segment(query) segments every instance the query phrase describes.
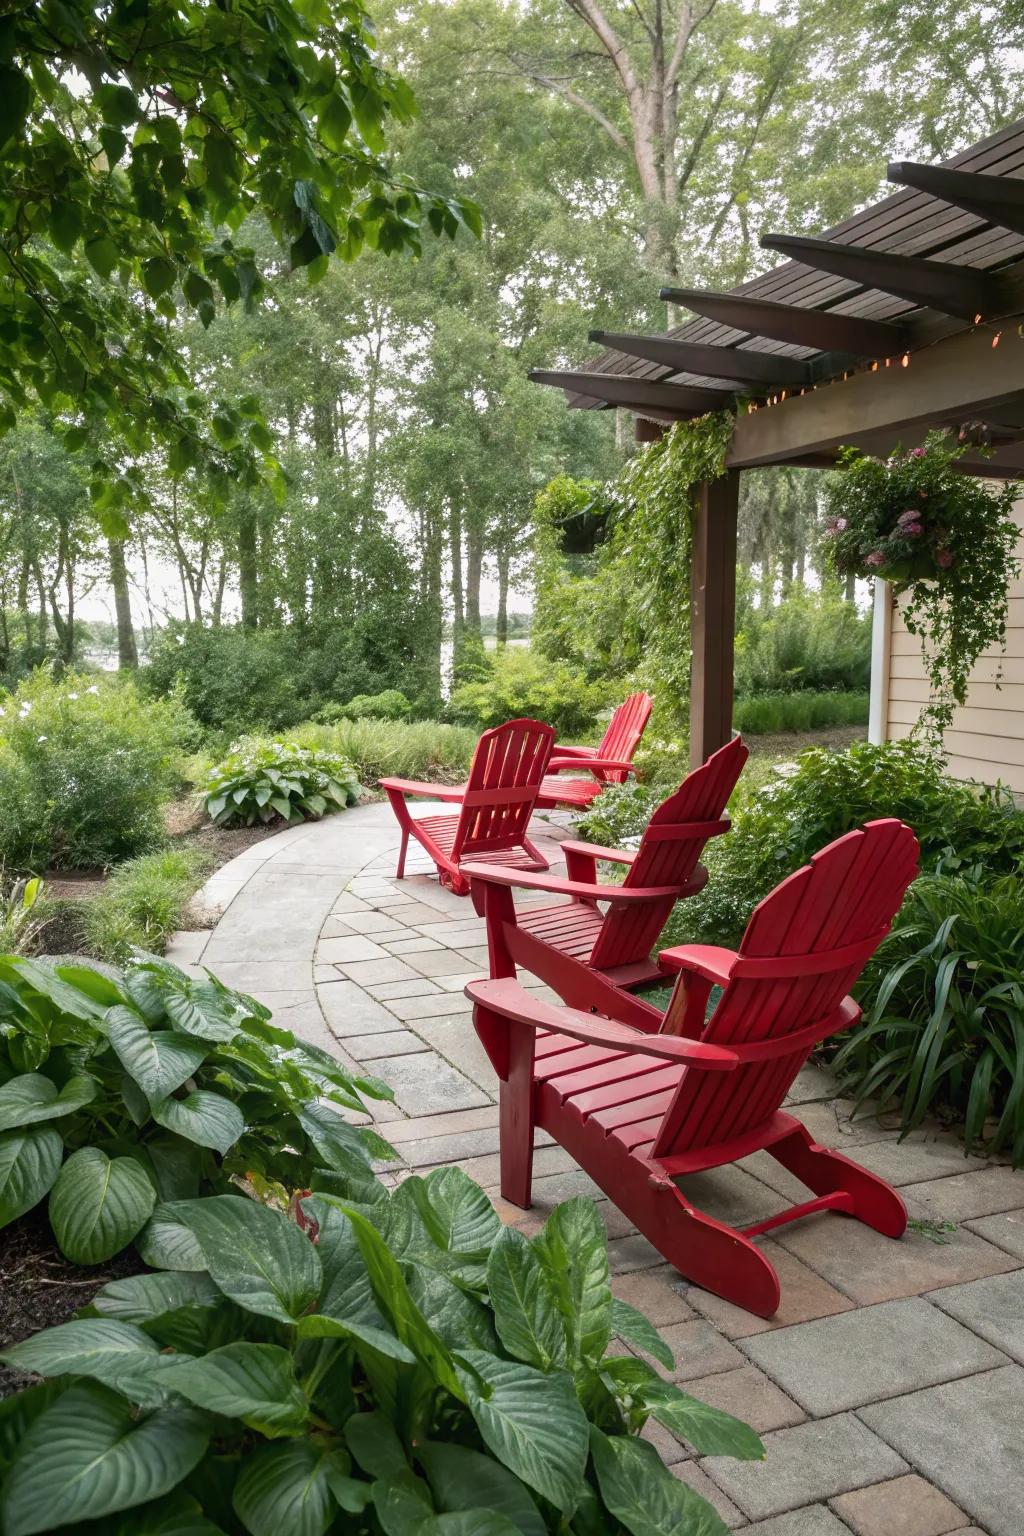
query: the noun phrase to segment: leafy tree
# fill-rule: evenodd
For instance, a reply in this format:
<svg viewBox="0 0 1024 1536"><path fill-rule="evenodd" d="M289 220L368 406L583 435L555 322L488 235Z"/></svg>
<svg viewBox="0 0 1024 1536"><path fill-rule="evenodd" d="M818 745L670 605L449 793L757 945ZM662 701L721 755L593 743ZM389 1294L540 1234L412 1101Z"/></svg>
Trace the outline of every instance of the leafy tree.
<svg viewBox="0 0 1024 1536"><path fill-rule="evenodd" d="M236 0L229 8L203 0L118 1L99 9L81 0L17 7L0 22L0 311L0 426L11 427L19 409L35 401L79 416L66 439L79 447L99 422L133 455L162 442L173 474L197 464L252 480L261 458L273 465L271 436L252 402L214 401L196 389L172 323L182 307L209 325L219 297L251 306L282 265L281 253L263 263L237 232L247 212L262 212L293 265L321 277L332 252L350 260L366 245L383 252L420 250L423 227L452 236L467 224L479 232L479 215L465 200L424 193L383 161L385 124L410 118L411 93L375 59L370 21L358 0ZM130 464L116 474L112 455L93 464L95 503L114 531L137 479Z"/></svg>

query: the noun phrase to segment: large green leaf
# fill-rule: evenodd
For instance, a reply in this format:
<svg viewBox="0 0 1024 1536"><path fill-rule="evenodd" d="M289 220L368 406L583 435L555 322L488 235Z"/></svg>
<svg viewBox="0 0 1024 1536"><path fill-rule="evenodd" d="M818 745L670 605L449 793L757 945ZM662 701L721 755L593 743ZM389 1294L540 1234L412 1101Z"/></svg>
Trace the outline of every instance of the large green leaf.
<svg viewBox="0 0 1024 1536"><path fill-rule="evenodd" d="M465 1347L481 1348L491 1353L500 1353L499 1339L493 1323L491 1311L474 1295L464 1290L448 1275L423 1263L407 1263L404 1267L410 1295L428 1324L453 1352Z"/></svg>
<svg viewBox="0 0 1024 1536"><path fill-rule="evenodd" d="M410 1469L402 1444L392 1423L379 1411L352 1414L345 1422L344 1433L347 1445L359 1467L371 1477L378 1479L406 1474Z"/></svg>
<svg viewBox="0 0 1024 1536"><path fill-rule="evenodd" d="M385 1536L420 1536L421 1531L434 1512L429 1486L406 1466L387 1475L378 1476L372 1487L372 1498L379 1526Z"/></svg>
<svg viewBox="0 0 1024 1536"><path fill-rule="evenodd" d="M209 1047L200 1041L170 1030L151 1030L143 1018L133 1009L123 1006L111 1008L105 1019L108 1037L123 1066L151 1101L163 1100L189 1079L209 1054Z"/></svg>
<svg viewBox="0 0 1024 1536"><path fill-rule="evenodd" d="M131 1157L110 1158L97 1147L85 1147L72 1154L62 1166L49 1196L49 1218L62 1253L74 1263L98 1264L124 1248L146 1223L156 1205L156 1192L141 1165Z"/></svg>
<svg viewBox="0 0 1024 1536"><path fill-rule="evenodd" d="M308 1403L296 1380L290 1352L278 1345L239 1341L216 1349L201 1357L172 1364L165 1370L163 1379L175 1390L197 1406L227 1417L240 1418L252 1429L270 1438L301 1433L306 1423Z"/></svg>
<svg viewBox="0 0 1024 1536"><path fill-rule="evenodd" d="M233 1011L211 982L194 982L185 978L175 985L165 987L162 992L163 1005L175 1028L199 1039L214 1042L228 1042L239 1032L240 1026Z"/></svg>
<svg viewBox="0 0 1024 1536"><path fill-rule="evenodd" d="M417 1526L415 1536L513 1536L521 1528L494 1509L474 1508L429 1517Z"/></svg>
<svg viewBox="0 0 1024 1536"><path fill-rule="evenodd" d="M20 1128L36 1123L54 1120L72 1113L96 1097L97 1085L93 1078L83 1074L72 1077L60 1091L48 1076L33 1071L13 1077L0 1087L0 1131Z"/></svg>
<svg viewBox="0 0 1024 1536"><path fill-rule="evenodd" d="M612 1304L606 1232L594 1201L578 1196L556 1207L534 1245L546 1268L566 1326L570 1364L600 1362L611 1336Z"/></svg>
<svg viewBox="0 0 1024 1536"><path fill-rule="evenodd" d="M306 1439L296 1439L273 1445L260 1446L246 1457L234 1489L233 1501L235 1513L252 1536L322 1536L338 1509L330 1487L331 1458L334 1454Z"/></svg>
<svg viewBox="0 0 1024 1536"><path fill-rule="evenodd" d="M72 1386L33 1423L21 1444L3 1491L4 1536L29 1536L88 1519L95 1519L143 1504L172 1490L192 1469L204 1454L210 1434L207 1419L192 1408L164 1408L139 1420L130 1404L112 1390L90 1382Z"/></svg>
<svg viewBox="0 0 1024 1536"><path fill-rule="evenodd" d="M172 1216L184 1222L196 1236L209 1273L223 1292L244 1309L291 1324L315 1301L321 1289L322 1273L319 1258L310 1240L284 1215L243 1196L224 1195L167 1206Z"/></svg>
<svg viewBox="0 0 1024 1536"><path fill-rule="evenodd" d="M224 1536L223 1529L205 1518L198 1502L180 1490L175 1490L171 1494L124 1515L111 1526L105 1523L102 1536Z"/></svg>
<svg viewBox="0 0 1024 1536"><path fill-rule="evenodd" d="M535 1503L520 1480L498 1462L479 1452L464 1446L442 1442L429 1442L416 1448L416 1456L426 1472L437 1508L444 1512L493 1510L505 1515L523 1536L546 1536L547 1526Z"/></svg>
<svg viewBox="0 0 1024 1536"><path fill-rule="evenodd" d="M485 1192L458 1167L451 1166L436 1170L425 1178L406 1181L413 1188L417 1207L432 1238L445 1251L462 1255L486 1254L501 1230L501 1222Z"/></svg>
<svg viewBox="0 0 1024 1536"><path fill-rule="evenodd" d="M606 1436L595 1427L590 1429L590 1446L602 1498L610 1513L634 1536L721 1536L728 1536L727 1527L712 1506L683 1481L673 1476L651 1443L631 1436Z"/></svg>
<svg viewBox="0 0 1024 1536"><path fill-rule="evenodd" d="M21 978L55 1005L60 1012L82 1021L98 1019L105 1010L80 988L63 980L57 971L42 963L25 957L7 957L5 963L15 969Z"/></svg>
<svg viewBox="0 0 1024 1536"><path fill-rule="evenodd" d="M542 1369L565 1362L566 1330L546 1268L527 1239L513 1227L503 1229L491 1250L487 1267L487 1283L497 1331L506 1350L518 1359Z"/></svg>
<svg viewBox="0 0 1024 1536"><path fill-rule="evenodd" d="M669 1370L674 1368L674 1356L670 1348L649 1320L641 1312L617 1298L613 1298L612 1309L612 1328L615 1334L626 1342L633 1343Z"/></svg>
<svg viewBox="0 0 1024 1536"><path fill-rule="evenodd" d="M171 1272L137 1275L109 1282L93 1298L92 1306L105 1317L138 1324L151 1321L188 1305L204 1305L220 1299L221 1293L206 1273Z"/></svg>
<svg viewBox="0 0 1024 1536"><path fill-rule="evenodd" d="M639 1390L638 1397L665 1427L685 1439L702 1455L726 1455L745 1460L764 1460L765 1449L758 1435L748 1424L721 1410L710 1406L682 1391L672 1383L659 1380L645 1383Z"/></svg>
<svg viewBox="0 0 1024 1536"><path fill-rule="evenodd" d="M317 1308L317 1312L347 1321L353 1321L376 1328L388 1327L384 1315L376 1304L368 1272L349 1218L339 1207L309 1195L303 1202L303 1210L318 1223L318 1250L324 1277L324 1284ZM379 1181L375 1181L377 1189L384 1189Z"/></svg>
<svg viewBox="0 0 1024 1536"><path fill-rule="evenodd" d="M136 1240L136 1247L142 1260L153 1268L189 1272L205 1271L207 1267L203 1252L193 1231L175 1215L177 1204L167 1203L156 1206L151 1218Z"/></svg>
<svg viewBox="0 0 1024 1536"><path fill-rule="evenodd" d="M224 1156L245 1131L245 1120L237 1106L223 1095L207 1090L195 1090L182 1100L170 1097L151 1104L153 1118L166 1129L199 1145L214 1149Z"/></svg>
<svg viewBox="0 0 1024 1536"><path fill-rule="evenodd" d="M478 1350L464 1350L460 1356L469 1368L464 1377L469 1405L484 1442L494 1455L527 1485L568 1515L576 1506L586 1466L588 1425L569 1376L561 1371L545 1374L519 1362L506 1361Z"/></svg>
<svg viewBox="0 0 1024 1536"><path fill-rule="evenodd" d="M0 1357L19 1369L48 1377L71 1374L87 1376L121 1391L135 1402L145 1405L158 1405L165 1397L157 1378L163 1375L157 1344L145 1333L131 1324L105 1317L78 1319L43 1331L3 1351Z"/></svg>
<svg viewBox="0 0 1024 1536"><path fill-rule="evenodd" d="M309 1103L299 1113L299 1121L309 1137L318 1158L326 1167L344 1172L349 1168L354 1157L369 1172L364 1138L359 1129L348 1122L336 1111L322 1103Z"/></svg>
<svg viewBox="0 0 1024 1536"><path fill-rule="evenodd" d="M297 1321L298 1337L305 1339L320 1338L344 1338L363 1343L389 1358L408 1364L415 1364L417 1357L387 1328L370 1325L351 1319L343 1319L315 1313L305 1315Z"/></svg>
<svg viewBox="0 0 1024 1536"><path fill-rule="evenodd" d="M36 1205L51 1188L58 1174L63 1153L63 1142L60 1134L53 1126L37 1125L21 1131L10 1131L0 1135L0 1228L6 1225Z"/></svg>

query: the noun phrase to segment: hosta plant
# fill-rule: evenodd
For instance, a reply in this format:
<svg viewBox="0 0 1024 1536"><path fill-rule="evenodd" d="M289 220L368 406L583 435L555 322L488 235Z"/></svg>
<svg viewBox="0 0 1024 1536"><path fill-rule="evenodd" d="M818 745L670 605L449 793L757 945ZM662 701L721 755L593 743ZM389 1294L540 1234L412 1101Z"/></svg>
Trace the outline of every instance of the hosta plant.
<svg viewBox="0 0 1024 1536"><path fill-rule="evenodd" d="M287 822L319 817L357 802L361 790L353 767L347 760L329 753L279 741L248 739L236 744L229 755L211 770L200 791L205 809L216 825L250 825L280 817Z"/></svg>
<svg viewBox="0 0 1024 1536"><path fill-rule="evenodd" d="M726 1527L706 1501L669 1471L640 1429L652 1416L703 1453L759 1458L764 1448L747 1425L685 1394L668 1379L672 1353L645 1316L612 1298L604 1227L593 1203L579 1198L559 1207L533 1240L501 1224L485 1194L461 1171L451 1167L387 1190L367 1172L327 1177L297 1205L298 1221L238 1194L167 1203L161 1211L163 1266L158 1272L108 1283L85 1315L4 1351L6 1362L51 1379L9 1401L0 1414L0 1468L5 1536L87 1529L115 1536L158 1532L237 1536L547 1536L725 1536Z"/></svg>
<svg viewBox="0 0 1024 1536"><path fill-rule="evenodd" d="M162 1261L160 1203L230 1190L238 1177L286 1191L309 1186L315 1170L340 1168L390 1151L374 1133L347 1122L335 1106L364 1111L361 1095L390 1098L390 1089L373 1079L352 1079L330 1055L271 1024L268 1009L212 978L193 980L169 963L148 956L112 977L84 967L51 967L22 958L0 959L0 1228L45 1201L57 1246L77 1264L100 1264L134 1240L145 1262Z"/></svg>

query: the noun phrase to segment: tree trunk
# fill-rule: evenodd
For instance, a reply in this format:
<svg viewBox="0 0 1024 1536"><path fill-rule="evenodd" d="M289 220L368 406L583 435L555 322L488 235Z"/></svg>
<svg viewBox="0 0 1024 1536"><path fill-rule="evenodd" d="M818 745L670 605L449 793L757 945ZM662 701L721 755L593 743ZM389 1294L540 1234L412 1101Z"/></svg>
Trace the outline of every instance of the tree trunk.
<svg viewBox="0 0 1024 1536"><path fill-rule="evenodd" d="M509 580L509 558L507 548L501 548L498 553L496 559L498 578L498 595L496 625L496 645L498 649L505 649L508 639L508 613L507 608Z"/></svg>
<svg viewBox="0 0 1024 1536"><path fill-rule="evenodd" d="M856 577L852 572L846 576L844 591L844 597L846 601L852 604L855 602L856 590Z"/></svg>
<svg viewBox="0 0 1024 1536"><path fill-rule="evenodd" d="M237 540L242 627L254 630L258 625L259 597L256 512L250 497L245 497L239 509Z"/></svg>
<svg viewBox="0 0 1024 1536"><path fill-rule="evenodd" d="M449 532L451 575L451 589L453 608L453 639L457 645L465 626L465 604L463 574L463 548L461 510L453 503L449 516Z"/></svg>
<svg viewBox="0 0 1024 1536"><path fill-rule="evenodd" d="M220 628L222 621L223 601L226 587L227 575L227 556L222 552L219 564L218 582L215 594L211 623L213 628Z"/></svg>
<svg viewBox="0 0 1024 1536"><path fill-rule="evenodd" d="M477 520L472 519L467 530L466 547L465 630L478 638L481 634L480 601L480 591L483 557L483 538L482 531Z"/></svg>
<svg viewBox="0 0 1024 1536"><path fill-rule="evenodd" d="M135 669L138 665L138 653L132 618L130 597L123 544L121 540L110 537L108 541L109 572L115 607L118 643L118 670Z"/></svg>

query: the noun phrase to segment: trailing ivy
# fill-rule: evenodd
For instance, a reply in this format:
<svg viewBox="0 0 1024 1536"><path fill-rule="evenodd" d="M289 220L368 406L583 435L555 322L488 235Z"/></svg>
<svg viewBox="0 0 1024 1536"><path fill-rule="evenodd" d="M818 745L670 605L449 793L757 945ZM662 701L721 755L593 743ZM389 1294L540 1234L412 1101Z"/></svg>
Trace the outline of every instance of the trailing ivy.
<svg viewBox="0 0 1024 1536"><path fill-rule="evenodd" d="M880 577L892 582L908 630L920 638L932 696L918 723L918 732L938 742L951 723L955 706L965 704L971 670L984 649L1004 647L1008 608L1008 586L1020 567L1014 552L1020 532L1011 514L1020 487L1009 481L997 489L957 469L957 461L967 449L940 431L929 434L925 445L882 462L855 449L844 449L841 469L824 481L829 558L839 576Z"/></svg>

